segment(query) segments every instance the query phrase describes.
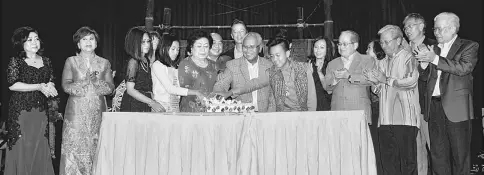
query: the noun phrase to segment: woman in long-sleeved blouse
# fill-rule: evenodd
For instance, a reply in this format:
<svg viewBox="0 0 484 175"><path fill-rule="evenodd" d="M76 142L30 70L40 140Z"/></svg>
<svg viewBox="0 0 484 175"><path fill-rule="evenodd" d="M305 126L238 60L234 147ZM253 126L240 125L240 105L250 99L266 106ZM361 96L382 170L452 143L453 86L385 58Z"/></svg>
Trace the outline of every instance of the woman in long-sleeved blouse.
<svg viewBox="0 0 484 175"><path fill-rule="evenodd" d="M62 86L64 90L69 96L65 111L65 116L63 128L63 135L60 168L60 174L90 174L95 156L98 135L101 122L101 114L107 110L107 105L104 96L110 94L114 88L111 66L109 61L95 54L95 50L99 41L99 37L96 31L88 27L82 27L73 35L73 40L76 45L78 50L77 55L67 58L64 68L62 78Z"/></svg>
<svg viewBox="0 0 484 175"><path fill-rule="evenodd" d="M46 127L48 123L48 107L47 102L49 97L57 96L57 92L54 86L54 78L50 59L41 55L41 43L37 31L30 27L20 27L14 31L12 41L17 56L10 59L7 71L7 81L12 92L9 102L9 113L6 121L7 139L7 149L5 161L5 174L28 175L32 174L41 175L50 175L54 174L48 140L46 136Z"/></svg>
<svg viewBox="0 0 484 175"><path fill-rule="evenodd" d="M179 52L179 41L176 40L175 36L168 34L162 35L157 47L158 48L155 52L156 60L153 64L151 73L153 78L153 88L154 100L158 102L165 108L167 112L179 112L179 108L180 96L186 96L191 95L204 96L200 91L180 87L178 79L178 64L180 61L178 54Z"/></svg>
<svg viewBox="0 0 484 175"><path fill-rule="evenodd" d="M213 88L217 78L217 71L215 67L215 63L207 60L208 54L213 41L210 35L206 31L202 30L196 30L189 36L187 48L187 52L191 53L189 57L186 58L180 62L178 71L180 87L197 90L205 94L213 92ZM202 112L200 102L197 100L198 96L182 96L180 106L180 111L185 112Z"/></svg>

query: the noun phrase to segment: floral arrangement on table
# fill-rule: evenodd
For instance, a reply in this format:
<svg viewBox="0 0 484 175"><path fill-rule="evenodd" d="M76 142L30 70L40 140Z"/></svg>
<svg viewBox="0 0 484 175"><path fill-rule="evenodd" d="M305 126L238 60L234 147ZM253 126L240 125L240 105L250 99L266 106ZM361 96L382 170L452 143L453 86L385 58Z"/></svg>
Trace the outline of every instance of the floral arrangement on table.
<svg viewBox="0 0 484 175"><path fill-rule="evenodd" d="M201 101L202 106L204 106L204 110L202 110L208 112L212 112L231 113L229 112L237 113L254 112L255 108L253 104L251 103L242 103L241 101L232 99L224 99L222 96L218 95L213 96L215 97L207 98L203 98Z"/></svg>

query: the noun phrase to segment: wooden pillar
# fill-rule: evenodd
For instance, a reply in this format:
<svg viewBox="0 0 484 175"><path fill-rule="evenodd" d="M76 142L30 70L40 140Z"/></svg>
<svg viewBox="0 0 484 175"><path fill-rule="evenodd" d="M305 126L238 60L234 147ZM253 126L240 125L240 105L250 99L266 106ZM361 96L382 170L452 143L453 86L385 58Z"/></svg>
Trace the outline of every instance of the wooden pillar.
<svg viewBox="0 0 484 175"><path fill-rule="evenodd" d="M304 39L303 33L304 25L304 24L303 7L297 7L298 14L297 23L298 27L297 25L298 37L300 39Z"/></svg>
<svg viewBox="0 0 484 175"><path fill-rule="evenodd" d="M145 26L148 31L152 31L153 29L153 25L154 17L153 19L154 5L154 0L147 0L146 16L145 19Z"/></svg>
<svg viewBox="0 0 484 175"><path fill-rule="evenodd" d="M332 0L324 0L324 6L325 18L326 16L324 23L324 33L325 37L330 38L328 39L333 40L333 23L331 15L331 10Z"/></svg>

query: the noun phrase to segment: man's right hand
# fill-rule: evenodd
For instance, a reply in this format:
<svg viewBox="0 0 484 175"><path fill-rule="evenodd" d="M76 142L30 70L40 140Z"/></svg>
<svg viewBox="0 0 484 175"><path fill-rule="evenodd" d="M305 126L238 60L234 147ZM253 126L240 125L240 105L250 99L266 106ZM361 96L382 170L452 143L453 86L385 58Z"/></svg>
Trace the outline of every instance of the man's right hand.
<svg viewBox="0 0 484 175"><path fill-rule="evenodd" d="M224 99L228 99L227 98L232 96L233 94L233 92L231 91L227 91L225 92L214 92L214 94L222 96Z"/></svg>

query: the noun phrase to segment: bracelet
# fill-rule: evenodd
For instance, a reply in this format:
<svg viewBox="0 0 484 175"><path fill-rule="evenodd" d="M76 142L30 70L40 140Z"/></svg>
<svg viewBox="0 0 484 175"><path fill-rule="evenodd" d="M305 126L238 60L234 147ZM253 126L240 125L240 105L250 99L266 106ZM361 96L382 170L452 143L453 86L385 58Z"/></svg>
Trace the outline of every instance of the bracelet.
<svg viewBox="0 0 484 175"><path fill-rule="evenodd" d="M152 102L148 103L148 106L151 107L157 102L154 101L150 101Z"/></svg>

